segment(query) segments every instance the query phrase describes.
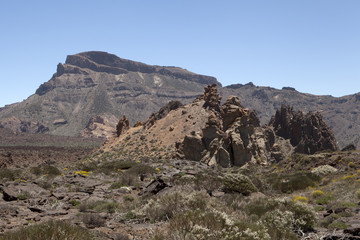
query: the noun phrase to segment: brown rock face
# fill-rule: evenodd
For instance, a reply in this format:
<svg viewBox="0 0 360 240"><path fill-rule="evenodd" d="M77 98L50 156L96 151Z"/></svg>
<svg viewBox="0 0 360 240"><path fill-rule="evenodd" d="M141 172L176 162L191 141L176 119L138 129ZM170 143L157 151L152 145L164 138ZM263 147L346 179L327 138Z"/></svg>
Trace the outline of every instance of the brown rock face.
<svg viewBox="0 0 360 240"><path fill-rule="evenodd" d="M90 118L89 121L84 130L83 129L80 133L82 137L91 138L107 138L113 135L114 129L116 125L117 121L116 117L114 116L102 116L98 115Z"/></svg>
<svg viewBox="0 0 360 240"><path fill-rule="evenodd" d="M203 100L205 101L204 108L207 109L214 111L216 113L221 113L222 111L221 107L220 106L221 101L221 97L218 92L216 86L216 84L211 84L213 85L208 85L208 86L204 88L204 94L203 94L197 98L196 98L194 102L201 101L199 100Z"/></svg>
<svg viewBox="0 0 360 240"><path fill-rule="evenodd" d="M202 135L194 133L185 137L181 147L183 155L187 159L204 162L210 165L218 164L223 167L241 166L249 162L265 163L273 160L271 153L275 140L275 135L271 128L267 127L260 128L259 120L255 112L242 107L239 99L234 96L230 96L222 107L219 104L221 100L214 85L205 88L205 93L199 99L205 99L205 103L203 107L211 110L212 112L209 116L205 128L202 129Z"/></svg>
<svg viewBox="0 0 360 240"><path fill-rule="evenodd" d="M277 111L275 115L270 121L270 125L274 127L275 134L286 139L290 139L290 143L295 147L295 152L308 154L312 154L318 151L327 150L337 151L338 147L335 138L331 130L323 120L320 113L314 113L310 112L305 115L301 111L295 112L292 107L282 105L281 109Z"/></svg>
<svg viewBox="0 0 360 240"><path fill-rule="evenodd" d="M116 127L116 132L118 137L122 134L126 132L129 128L129 121L126 117L126 116L123 115L120 119Z"/></svg>

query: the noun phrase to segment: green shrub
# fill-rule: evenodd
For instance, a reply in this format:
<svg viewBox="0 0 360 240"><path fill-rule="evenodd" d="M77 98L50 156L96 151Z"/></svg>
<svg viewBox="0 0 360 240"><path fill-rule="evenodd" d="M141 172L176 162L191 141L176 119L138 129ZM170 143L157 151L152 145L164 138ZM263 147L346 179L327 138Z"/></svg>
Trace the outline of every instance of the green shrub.
<svg viewBox="0 0 360 240"><path fill-rule="evenodd" d="M31 197L29 193L27 192L23 192L21 193L16 197L20 200L25 200Z"/></svg>
<svg viewBox="0 0 360 240"><path fill-rule="evenodd" d="M124 199L124 201L128 201L131 202L135 200L133 196L129 196L127 195L123 197Z"/></svg>
<svg viewBox="0 0 360 240"><path fill-rule="evenodd" d="M325 205L327 204L331 201L332 197L331 195L325 195L327 196L320 197L315 200L315 203L321 205Z"/></svg>
<svg viewBox="0 0 360 240"><path fill-rule="evenodd" d="M82 215L82 220L86 226L86 227L90 228L101 227L105 225L105 219L100 216L99 214L95 213L84 213L86 214Z"/></svg>
<svg viewBox="0 0 360 240"><path fill-rule="evenodd" d="M95 201L93 202L85 202L80 204L79 207L80 212L85 212L89 209L94 210L98 212L103 212L114 213L119 206L119 203L115 202L101 201Z"/></svg>
<svg viewBox="0 0 360 240"><path fill-rule="evenodd" d="M263 224L255 224L243 221L239 222L234 221L230 216L223 212L218 211L214 209L201 210L197 210L187 211L176 215L170 220L170 224L167 235L164 239L197 239L216 240L220 239L229 240L269 240L271 239L266 229Z"/></svg>
<svg viewBox="0 0 360 240"><path fill-rule="evenodd" d="M49 190L53 188L53 186L49 181L41 180L37 183L40 187L41 187L45 189Z"/></svg>
<svg viewBox="0 0 360 240"><path fill-rule="evenodd" d="M118 189L124 186L122 182L114 182L114 184L113 182L109 188L109 190L116 189Z"/></svg>
<svg viewBox="0 0 360 240"><path fill-rule="evenodd" d="M78 206L82 203L80 201L73 199L72 200L71 199L69 203L73 206Z"/></svg>
<svg viewBox="0 0 360 240"><path fill-rule="evenodd" d="M32 167L30 170L31 173L37 176L41 175L56 176L60 175L61 173L61 171L57 168L55 166L49 165L44 165L46 166L38 167Z"/></svg>
<svg viewBox="0 0 360 240"><path fill-rule="evenodd" d="M40 167L31 167L30 170L31 173L37 176L41 175L42 173L42 171Z"/></svg>
<svg viewBox="0 0 360 240"><path fill-rule="evenodd" d="M275 209L275 210L265 213L263 217L262 221L268 229L268 233L271 237L271 239L288 239L286 240L294 239L294 240L298 239L296 235L292 230L293 223L295 222L294 213L290 211L286 210L284 211L279 209Z"/></svg>
<svg viewBox="0 0 360 240"><path fill-rule="evenodd" d="M194 181L196 187L197 186L198 191L199 190L204 189L208 191L209 192L211 192L215 190L223 187L223 182L221 178L215 174L213 173L199 173L201 174L196 174Z"/></svg>
<svg viewBox="0 0 360 240"><path fill-rule="evenodd" d="M321 180L321 177L315 174L307 172L299 172L291 174L276 176L272 176L269 180L274 190L276 190L280 191L284 193L291 193L298 190L302 190L305 189L310 186L313 187Z"/></svg>
<svg viewBox="0 0 360 240"><path fill-rule="evenodd" d="M152 174L156 173L156 172L155 168L152 167L148 165L140 164L138 164L136 165L130 169L129 168L129 173L132 174L134 174L138 176L142 174L144 175L145 174Z"/></svg>
<svg viewBox="0 0 360 240"><path fill-rule="evenodd" d="M228 174L223 178L224 190L227 192L235 192L240 193L244 195L248 195L253 192L257 192L258 190L256 187L247 176L240 174Z"/></svg>
<svg viewBox="0 0 360 240"><path fill-rule="evenodd" d="M12 181L19 177L21 174L21 170L15 169L11 169L3 168L5 169L0 169L0 181Z"/></svg>
<svg viewBox="0 0 360 240"><path fill-rule="evenodd" d="M265 218L269 212L279 211L284 212L288 212L292 214L294 220L291 225L289 229L300 229L304 231L311 230L315 223L316 217L315 219L315 214L309 207L302 203L298 202L294 202L290 200L280 199L282 200L272 199L268 199L262 198L255 200L251 201L244 206L244 210L248 216L256 216L256 220L261 220Z"/></svg>
<svg viewBox="0 0 360 240"><path fill-rule="evenodd" d="M181 212L184 212L188 210L194 210L198 209L205 210L209 196L205 194L196 192L194 193L188 194L176 191L171 193L165 194L155 199L150 199L147 204L143 207L142 211L152 220L154 221L171 219L173 216Z"/></svg>
<svg viewBox="0 0 360 240"><path fill-rule="evenodd" d="M122 219L127 220L133 219L137 218L136 214L132 211L130 211L126 212L123 216L122 214Z"/></svg>
<svg viewBox="0 0 360 240"><path fill-rule="evenodd" d="M43 223L21 228L21 229L14 231L5 233L0 235L0 239L5 240L15 240L26 239L47 240L52 239L56 240L65 239L79 240L88 239L95 239L93 235L88 230L78 226L70 224L64 221L51 221Z"/></svg>
<svg viewBox="0 0 360 240"><path fill-rule="evenodd" d="M335 221L331 223L327 226L329 229L346 229L347 227L348 226L344 223L340 221Z"/></svg>
<svg viewBox="0 0 360 240"><path fill-rule="evenodd" d="M119 170L124 170L129 169L135 166L136 164L136 162L130 161L110 161L112 162L107 162L103 163L99 166L98 167L96 171L102 172L104 173L115 172Z"/></svg>
<svg viewBox="0 0 360 240"><path fill-rule="evenodd" d="M57 176L61 174L60 170L54 166L50 165L47 165L43 167L42 170L42 174L45 174L51 176Z"/></svg>

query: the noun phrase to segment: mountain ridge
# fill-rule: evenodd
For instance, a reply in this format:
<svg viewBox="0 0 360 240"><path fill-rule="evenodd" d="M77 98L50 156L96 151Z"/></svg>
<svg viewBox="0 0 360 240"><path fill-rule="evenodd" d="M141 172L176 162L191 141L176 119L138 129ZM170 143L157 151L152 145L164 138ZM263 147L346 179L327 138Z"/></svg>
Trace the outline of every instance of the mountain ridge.
<svg viewBox="0 0 360 240"><path fill-rule="evenodd" d="M56 135L80 135L92 118L102 118L108 125L100 128L109 129L114 129L116 124L114 119L118 119L125 114L133 125L137 120L144 121L152 113L159 109L171 100L178 100L185 104L201 94L205 85L216 84L223 101L230 95L237 96L245 107L253 109L258 113L261 123L268 122L278 109L284 104L293 106L295 110L306 112L311 111L319 111L333 130L341 147L351 143L360 146L360 136L355 133L360 131L360 93L339 97L334 97L330 95L315 95L307 93L302 93L291 87L276 88L256 86L252 83L242 84L232 84L224 87L213 77L193 73L185 69L171 66L167 67L163 66L151 65L120 58L115 55L98 51L91 51L67 56L65 64L59 63L56 71L50 80L40 85L36 92L24 101L0 108L0 121L13 116L23 121L29 121L40 124L49 129L48 133Z"/></svg>

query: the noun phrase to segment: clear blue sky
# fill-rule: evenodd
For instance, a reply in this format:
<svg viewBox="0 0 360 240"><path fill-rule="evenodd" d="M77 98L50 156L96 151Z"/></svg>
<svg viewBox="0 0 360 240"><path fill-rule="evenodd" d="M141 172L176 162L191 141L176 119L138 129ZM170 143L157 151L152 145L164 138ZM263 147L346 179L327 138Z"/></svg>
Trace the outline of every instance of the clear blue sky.
<svg viewBox="0 0 360 240"><path fill-rule="evenodd" d="M0 106L20 101L33 94L40 84L49 80L56 69L57 63L65 61L67 55L92 50L108 51L120 57L151 64L177 66L182 67L194 72L214 76L225 85L252 82L256 85L280 88L287 86L295 87L298 91L322 95L327 94L339 96L360 92L360 0L354 0L237 0L231 1L189 0L151 0L93 1L89 0L63 1L26 1L13 0L1 2L0 9L0 79L1 83Z"/></svg>

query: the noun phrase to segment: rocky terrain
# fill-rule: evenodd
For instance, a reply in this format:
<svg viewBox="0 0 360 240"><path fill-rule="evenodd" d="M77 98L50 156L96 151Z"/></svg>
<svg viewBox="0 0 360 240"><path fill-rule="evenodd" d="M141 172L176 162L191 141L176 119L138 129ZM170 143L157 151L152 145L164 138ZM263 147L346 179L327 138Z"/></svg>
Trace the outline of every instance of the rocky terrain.
<svg viewBox="0 0 360 240"><path fill-rule="evenodd" d="M290 87L285 87L281 90L268 87L259 87L251 83L230 85L222 88L220 83L212 77L195 74L181 68L153 66L120 58L114 55L103 52L86 52L68 56L64 64L59 63L57 70L50 80L42 84L35 93L23 102L11 104L0 109L0 128L7 128L16 133L28 132L33 133L44 133L56 135L92 137L106 137L111 136L119 118L125 114L132 126L138 121L145 121L151 113L156 111L170 101L179 101L184 104L190 103L192 99L200 95L207 84L216 84L224 103L229 96L237 96L244 107L255 110L261 124L268 123L272 115L285 104L305 113L319 111L334 133L340 147L353 144L360 148L360 111L359 107L360 93L338 98L330 96L318 96L299 92Z"/></svg>
<svg viewBox="0 0 360 240"><path fill-rule="evenodd" d="M75 163L71 161L55 162L40 162L36 165L0 169L0 191L2 195L0 202L0 239L66 239L137 239L224 239L229 240L280 239L360 239L360 153L354 149L339 152L334 137L319 113L300 113L287 106L280 108L268 125L262 125L255 112L244 107L238 97L229 96L223 104L216 88L213 84L205 88L205 92L187 106L172 102L150 116L147 120L131 127L125 115L117 122L116 133L98 149Z"/></svg>

